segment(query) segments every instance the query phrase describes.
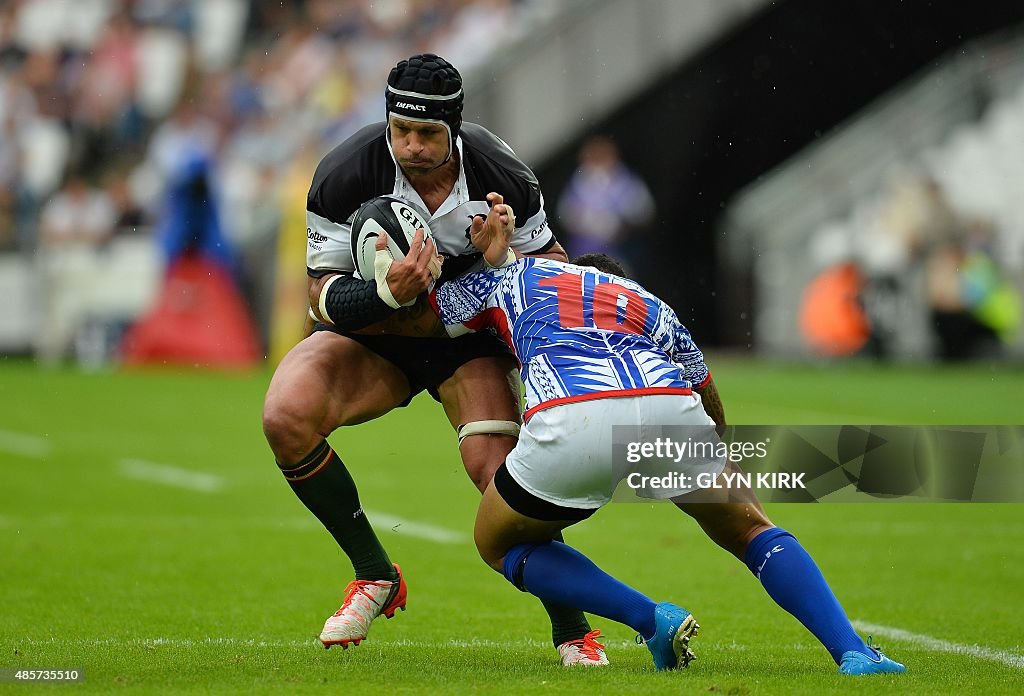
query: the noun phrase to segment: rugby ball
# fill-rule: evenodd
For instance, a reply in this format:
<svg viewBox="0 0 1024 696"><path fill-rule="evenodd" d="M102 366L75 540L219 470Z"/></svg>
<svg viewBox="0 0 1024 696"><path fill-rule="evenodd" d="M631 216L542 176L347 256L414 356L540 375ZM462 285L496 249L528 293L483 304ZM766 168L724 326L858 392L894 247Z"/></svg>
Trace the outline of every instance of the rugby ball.
<svg viewBox="0 0 1024 696"><path fill-rule="evenodd" d="M370 280L374 278L375 247L381 233L385 232L388 237L388 249L394 260L400 260L408 254L417 229L423 228L425 234L424 241L432 236L427 221L427 215L417 206L397 196L387 195L371 199L362 205L353 218L350 238L352 255L357 273L363 280Z"/></svg>

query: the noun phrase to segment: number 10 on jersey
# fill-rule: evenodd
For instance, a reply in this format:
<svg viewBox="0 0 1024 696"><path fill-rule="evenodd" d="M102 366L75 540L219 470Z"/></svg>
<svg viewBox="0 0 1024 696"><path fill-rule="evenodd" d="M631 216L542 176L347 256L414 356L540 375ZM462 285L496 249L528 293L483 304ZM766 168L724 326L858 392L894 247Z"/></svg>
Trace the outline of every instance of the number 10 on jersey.
<svg viewBox="0 0 1024 696"><path fill-rule="evenodd" d="M552 287L556 289L560 324L562 328L579 328L588 326L585 317L589 310L592 320L589 325L593 328L635 334L642 334L649 307L638 293L622 285L612 282L599 282L587 293L584 287L584 277L573 273L564 273L537 281L540 287ZM622 297L626 298L621 320L619 302Z"/></svg>

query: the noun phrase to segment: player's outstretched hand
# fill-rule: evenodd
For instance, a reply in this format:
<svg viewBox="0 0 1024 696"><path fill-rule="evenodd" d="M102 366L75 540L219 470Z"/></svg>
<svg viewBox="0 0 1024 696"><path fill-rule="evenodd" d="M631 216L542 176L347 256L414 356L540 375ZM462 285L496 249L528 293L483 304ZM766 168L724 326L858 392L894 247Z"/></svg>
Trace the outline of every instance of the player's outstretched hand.
<svg viewBox="0 0 1024 696"><path fill-rule="evenodd" d="M486 196L490 209L487 216L477 215L473 219L470 231L471 242L476 249L482 252L486 261L493 266L500 266L505 262L515 224L515 216L511 206L505 204L501 195L495 192L491 192Z"/></svg>
<svg viewBox="0 0 1024 696"><path fill-rule="evenodd" d="M406 306L413 304L418 296L429 289L440 272L440 262L433 238L428 238L424 244L424 231L418 228L410 245L410 252L405 258L398 260L385 260L387 267L384 277L394 299L399 305ZM388 240L386 233L381 232L375 246L378 256L386 259L391 256L386 252Z"/></svg>

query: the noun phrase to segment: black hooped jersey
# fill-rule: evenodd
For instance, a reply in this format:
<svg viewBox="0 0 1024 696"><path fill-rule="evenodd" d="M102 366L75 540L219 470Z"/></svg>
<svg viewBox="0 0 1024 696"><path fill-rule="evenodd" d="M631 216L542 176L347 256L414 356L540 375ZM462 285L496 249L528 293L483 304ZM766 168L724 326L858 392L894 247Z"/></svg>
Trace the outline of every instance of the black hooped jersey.
<svg viewBox="0 0 1024 696"><path fill-rule="evenodd" d="M548 225L543 198L535 175L502 140L480 125L463 122L456 144L460 153L459 177L451 193L428 221L439 252L446 257L442 282L466 270L479 260L480 255L470 242L469 233L472 218L489 211L485 196L492 191L500 193L516 214L516 226L511 241L513 247L524 254L543 253L557 242ZM351 222L361 204L379 195L395 194L427 210L423 201L402 172L392 153L385 121L365 127L328 153L317 167L307 199L307 272L313 278L336 272L356 274L350 244Z"/></svg>

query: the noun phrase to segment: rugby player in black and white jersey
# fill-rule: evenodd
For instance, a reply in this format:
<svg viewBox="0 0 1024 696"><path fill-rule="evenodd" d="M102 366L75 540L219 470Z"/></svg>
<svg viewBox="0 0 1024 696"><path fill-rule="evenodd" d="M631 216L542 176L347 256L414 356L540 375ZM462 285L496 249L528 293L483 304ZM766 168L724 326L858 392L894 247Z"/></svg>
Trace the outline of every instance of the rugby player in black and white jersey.
<svg viewBox="0 0 1024 696"><path fill-rule="evenodd" d="M501 342L489 334L472 334L457 340L403 337L403 325L430 309L422 295L429 276L425 259L433 259L433 245L392 264L383 283L358 277L350 251L351 221L361 204L379 195L395 194L426 210L437 251L445 258L440 283L469 269L481 259L467 233L476 215L514 226L511 243L516 253L568 260L547 223L543 198L536 177L503 141L480 125L462 122L462 77L446 60L427 53L401 61L390 73L386 93L386 121L367 126L326 155L315 172L307 201L307 266L313 331L282 360L269 387L264 410L264 431L280 468L295 493L334 537L353 564L355 579L348 585L341 607L326 623L319 638L325 646L357 644L366 637L372 620L382 614L389 617L406 604L406 586L399 567L391 562L362 510L353 478L325 438L339 427L367 422L407 403L425 388L440 402L459 437L459 450L468 475L482 493L516 442L520 420L519 385L515 362ZM604 651L582 613L555 604L545 605L552 622L553 641L565 665L607 665Z"/></svg>

